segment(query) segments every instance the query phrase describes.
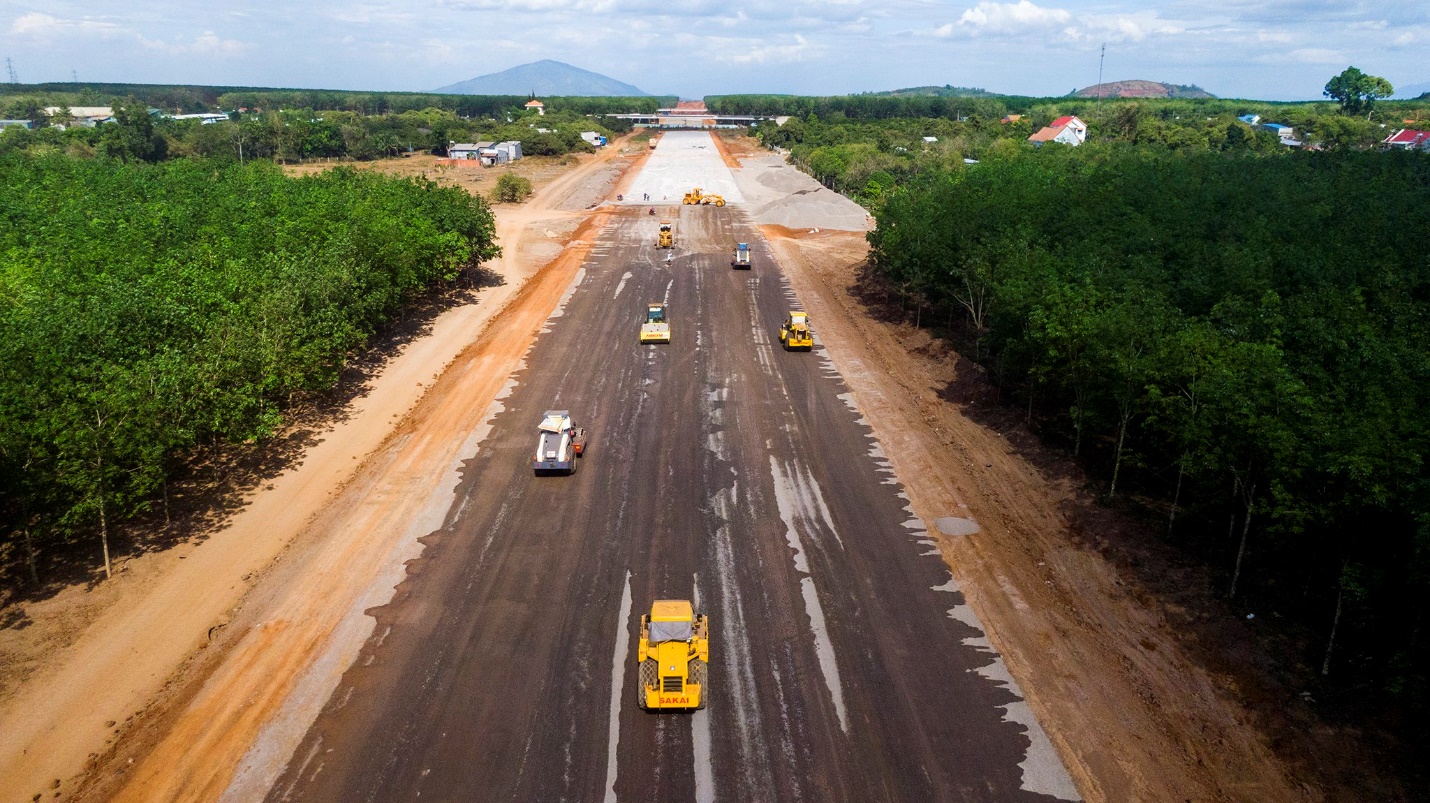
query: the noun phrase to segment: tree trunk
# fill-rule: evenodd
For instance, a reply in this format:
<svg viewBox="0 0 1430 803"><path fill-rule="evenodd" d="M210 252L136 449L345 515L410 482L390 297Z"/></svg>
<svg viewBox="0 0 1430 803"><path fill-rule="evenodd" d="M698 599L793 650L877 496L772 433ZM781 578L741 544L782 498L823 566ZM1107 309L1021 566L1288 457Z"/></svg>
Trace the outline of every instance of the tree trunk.
<svg viewBox="0 0 1430 803"><path fill-rule="evenodd" d="M1234 598L1236 594L1238 583L1252 519L1252 502L1254 498L1255 486L1252 486L1247 502L1247 510L1233 575L1229 597Z"/></svg>
<svg viewBox="0 0 1430 803"><path fill-rule="evenodd" d="M32 581L35 585L39 584L37 568L36 553L34 548L31 529L27 522L24 528L24 534L27 556L27 565Z"/></svg>
<svg viewBox="0 0 1430 803"><path fill-rule="evenodd" d="M1330 664L1339 621L1341 617L1344 591L1344 587L1338 588L1337 603L1331 631L1324 656L1321 672L1322 676L1328 676L1330 668Z"/></svg>
<svg viewBox="0 0 1430 803"><path fill-rule="evenodd" d="M1169 519L1168 531L1169 535L1173 532L1176 517L1178 510L1180 495L1182 488L1185 470L1186 452L1178 462L1178 474Z"/></svg>
<svg viewBox="0 0 1430 803"><path fill-rule="evenodd" d="M1130 418L1130 415L1124 412L1119 425L1119 432L1117 444L1115 452L1114 467L1110 485L1109 497L1115 497L1117 484L1120 470L1120 464L1123 453L1126 432Z"/></svg>
<svg viewBox="0 0 1430 803"><path fill-rule="evenodd" d="M101 528L101 535L105 573L107 579L112 577L112 571L108 537L106 507L103 497L101 496L99 504L99 513Z"/></svg>

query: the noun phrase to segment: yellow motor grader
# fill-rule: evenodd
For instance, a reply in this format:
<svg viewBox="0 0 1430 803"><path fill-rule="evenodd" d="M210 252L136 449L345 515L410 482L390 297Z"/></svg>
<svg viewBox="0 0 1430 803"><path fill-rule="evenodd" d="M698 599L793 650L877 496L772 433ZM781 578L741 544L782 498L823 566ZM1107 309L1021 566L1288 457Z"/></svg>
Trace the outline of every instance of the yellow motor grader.
<svg viewBox="0 0 1430 803"><path fill-rule="evenodd" d="M719 207L723 207L726 203L723 196L712 194L704 194L701 188L697 187L690 192L683 195L682 203L686 205L713 205Z"/></svg>

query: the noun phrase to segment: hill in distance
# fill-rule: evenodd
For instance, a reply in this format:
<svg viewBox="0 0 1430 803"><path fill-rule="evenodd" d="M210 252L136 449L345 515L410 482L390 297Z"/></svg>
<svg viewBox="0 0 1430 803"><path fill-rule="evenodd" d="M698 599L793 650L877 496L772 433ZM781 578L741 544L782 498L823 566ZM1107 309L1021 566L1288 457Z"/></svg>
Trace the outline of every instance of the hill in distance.
<svg viewBox="0 0 1430 803"><path fill-rule="evenodd" d="M446 94L496 95L578 96L613 96L617 97L648 96L646 92L634 86L597 73L552 60L543 60L514 67L504 71L480 76L436 89L432 92Z"/></svg>
<svg viewBox="0 0 1430 803"><path fill-rule="evenodd" d="M948 97L997 97L996 93L992 93L980 88L955 87L950 85L942 86L926 86L906 88L878 92L864 93L869 95L884 96L925 96Z"/></svg>
<svg viewBox="0 0 1430 803"><path fill-rule="evenodd" d="M1127 80L1099 84L1075 91L1073 95L1080 98L1095 98L1100 96L1104 98L1214 98L1215 96L1195 85L1180 85L1144 80Z"/></svg>

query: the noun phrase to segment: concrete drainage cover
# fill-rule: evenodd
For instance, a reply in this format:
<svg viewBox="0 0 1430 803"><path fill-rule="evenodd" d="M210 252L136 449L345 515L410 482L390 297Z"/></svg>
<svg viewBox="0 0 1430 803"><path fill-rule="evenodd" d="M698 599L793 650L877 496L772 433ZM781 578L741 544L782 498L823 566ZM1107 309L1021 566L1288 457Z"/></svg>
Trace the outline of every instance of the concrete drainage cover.
<svg viewBox="0 0 1430 803"><path fill-rule="evenodd" d="M942 517L935 520L935 525L942 534L949 536L965 536L977 533L980 529L976 521L970 518L948 517Z"/></svg>

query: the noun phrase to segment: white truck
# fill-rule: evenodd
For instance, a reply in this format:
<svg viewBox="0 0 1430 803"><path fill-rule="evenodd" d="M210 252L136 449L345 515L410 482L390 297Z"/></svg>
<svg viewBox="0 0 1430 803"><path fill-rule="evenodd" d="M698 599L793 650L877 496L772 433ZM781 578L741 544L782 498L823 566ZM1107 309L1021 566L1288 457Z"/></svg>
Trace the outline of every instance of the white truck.
<svg viewBox="0 0 1430 803"><path fill-rule="evenodd" d="M568 410L551 410L545 412L543 419L538 426L538 441L532 463L535 474L552 473L574 474L576 470L576 459L583 456L586 443L584 429L574 427Z"/></svg>

